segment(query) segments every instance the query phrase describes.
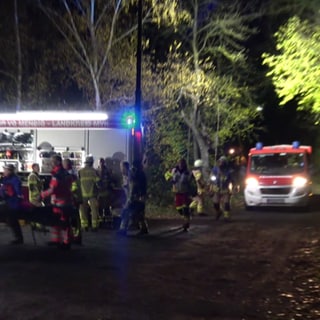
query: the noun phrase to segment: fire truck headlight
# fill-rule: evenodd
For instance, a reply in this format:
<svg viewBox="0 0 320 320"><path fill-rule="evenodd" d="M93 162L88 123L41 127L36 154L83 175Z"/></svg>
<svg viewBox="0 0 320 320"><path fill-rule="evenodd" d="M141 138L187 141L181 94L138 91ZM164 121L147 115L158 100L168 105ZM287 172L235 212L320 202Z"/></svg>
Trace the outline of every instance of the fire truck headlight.
<svg viewBox="0 0 320 320"><path fill-rule="evenodd" d="M293 182L293 186L296 187L303 187L307 184L308 180L306 178L302 177L298 177L294 178Z"/></svg>
<svg viewBox="0 0 320 320"><path fill-rule="evenodd" d="M245 182L247 186L251 187L255 187L258 186L259 183L257 179L252 177L248 178L247 178Z"/></svg>

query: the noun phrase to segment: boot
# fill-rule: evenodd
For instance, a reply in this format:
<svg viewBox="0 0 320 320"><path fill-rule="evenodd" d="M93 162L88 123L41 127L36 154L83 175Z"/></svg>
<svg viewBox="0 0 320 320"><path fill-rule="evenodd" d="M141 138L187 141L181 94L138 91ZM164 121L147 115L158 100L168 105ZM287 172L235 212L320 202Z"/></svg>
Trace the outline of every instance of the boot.
<svg viewBox="0 0 320 320"><path fill-rule="evenodd" d="M12 231L13 235L15 239L10 242L10 244L14 245L23 244L24 242L23 236L22 232L21 227L18 220L12 215L8 220L9 225Z"/></svg>
<svg viewBox="0 0 320 320"><path fill-rule="evenodd" d="M224 221L227 222L231 221L230 220L230 212L228 211L224 211L223 213L224 217Z"/></svg>
<svg viewBox="0 0 320 320"><path fill-rule="evenodd" d="M223 213L221 209L220 209L216 212L216 216L215 220L219 220Z"/></svg>
<svg viewBox="0 0 320 320"><path fill-rule="evenodd" d="M185 221L182 227L184 232L188 231L189 227L190 229L190 213L189 208L185 208L184 211L184 217Z"/></svg>
<svg viewBox="0 0 320 320"><path fill-rule="evenodd" d="M147 222L145 220L141 222L140 225L140 230L137 235L144 235L149 233L148 228Z"/></svg>
<svg viewBox="0 0 320 320"><path fill-rule="evenodd" d="M189 222L185 222L183 225L183 231L186 232L187 232L190 227L190 223Z"/></svg>

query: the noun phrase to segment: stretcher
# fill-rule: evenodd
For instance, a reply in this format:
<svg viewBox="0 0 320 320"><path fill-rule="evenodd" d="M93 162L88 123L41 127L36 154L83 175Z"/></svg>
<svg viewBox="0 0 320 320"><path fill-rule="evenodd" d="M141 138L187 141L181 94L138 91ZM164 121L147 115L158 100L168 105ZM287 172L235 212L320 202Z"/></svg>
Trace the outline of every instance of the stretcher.
<svg viewBox="0 0 320 320"><path fill-rule="evenodd" d="M111 229L117 228L120 223L120 219L121 213L125 205L126 201L126 196L125 192L123 188L116 188L114 189L113 189L109 197L108 197L106 205L105 204L106 209L102 214L102 225Z"/></svg>
<svg viewBox="0 0 320 320"><path fill-rule="evenodd" d="M8 222L8 214L14 214L16 219L25 221L31 228L32 237L35 245L37 244L36 239L35 232L49 233L49 227L58 226L64 228L72 228L73 233L77 235L76 240L78 244L82 243L81 225L80 223L79 212L77 208L72 206L67 206L62 208L63 212L63 215L53 213L53 206L51 205L46 206L42 207L33 207L27 204L22 206L19 210L13 212L9 210L6 205L2 202L0 202L0 222Z"/></svg>

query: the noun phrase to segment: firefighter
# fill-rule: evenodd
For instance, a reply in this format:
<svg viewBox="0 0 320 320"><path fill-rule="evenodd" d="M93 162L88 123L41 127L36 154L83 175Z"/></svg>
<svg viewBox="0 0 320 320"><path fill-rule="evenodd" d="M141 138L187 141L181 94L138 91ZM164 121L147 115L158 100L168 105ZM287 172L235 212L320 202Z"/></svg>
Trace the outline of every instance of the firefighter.
<svg viewBox="0 0 320 320"><path fill-rule="evenodd" d="M41 193L43 190L44 181L39 177L40 167L38 163L33 163L32 166L32 171L28 176L27 183L28 187L28 191L29 203L33 206L37 208L42 207L44 207L44 202L41 201ZM33 229L36 230L44 230L42 231L48 230L42 224L34 222L29 223Z"/></svg>
<svg viewBox="0 0 320 320"><path fill-rule="evenodd" d="M166 172L165 176L166 180L171 182L173 186L172 189L175 194L175 206L178 213L184 217L183 230L188 231L190 224L190 209L189 207L191 202L192 176L188 169L187 164L185 159L181 159L176 167L170 171Z"/></svg>
<svg viewBox="0 0 320 320"><path fill-rule="evenodd" d="M51 240L47 245L55 245L63 249L70 249L71 242L72 238L72 230L68 223L67 219L69 219L66 213L66 210L73 207L73 197L71 189L72 187L72 176L63 168L62 164L62 160L61 156L57 155L53 155L51 158L52 166L53 168L51 174L52 174L48 189L41 192L41 198L44 199L50 197L52 206L53 206L52 210L53 214L58 215L60 220L66 223L66 227L57 226L53 226L51 234Z"/></svg>
<svg viewBox="0 0 320 320"><path fill-rule="evenodd" d="M76 244L82 244L81 225L79 213L79 207L82 201L82 197L79 182L78 176L75 170L74 169L71 159L67 158L65 158L62 162L63 167L71 176L72 181L71 190L73 198L73 205L75 209L71 218L73 240L72 242Z"/></svg>
<svg viewBox="0 0 320 320"><path fill-rule="evenodd" d="M72 191L74 206L78 208L82 200L81 193L78 176L76 172L73 167L72 161L68 158L64 158L66 159L63 159L62 164L63 168L71 175L72 181L71 191Z"/></svg>
<svg viewBox="0 0 320 320"><path fill-rule="evenodd" d="M233 181L230 167L229 167L227 159L225 156L221 156L218 160L216 166L212 169L210 190L213 196L213 202L216 213L216 221L223 215L225 221L229 221L230 217L231 203L230 205L233 185Z"/></svg>
<svg viewBox="0 0 320 320"><path fill-rule="evenodd" d="M11 244L16 245L23 244L24 242L23 236L20 224L17 216L18 212L22 205L22 201L23 197L22 192L22 184L20 179L15 173L15 165L10 164L4 167L3 178L1 182L0 194L5 203L0 210L6 212L6 219L8 224L12 231L13 235L15 239L11 241Z"/></svg>
<svg viewBox="0 0 320 320"><path fill-rule="evenodd" d="M196 183L197 191L195 197L194 196L190 205L190 208L192 211L196 209L197 214L200 215L204 215L204 198L206 189L206 185L202 170L203 166L203 162L200 158L194 162L194 169L192 170L192 174L194 178Z"/></svg>
<svg viewBox="0 0 320 320"><path fill-rule="evenodd" d="M32 171L29 175L27 180L29 193L29 201L32 205L36 207L40 207L44 206L44 204L41 200L41 193L43 190L43 179L42 181L39 175L40 169L40 167L38 163L33 163L32 166Z"/></svg>
<svg viewBox="0 0 320 320"><path fill-rule="evenodd" d="M99 226L99 216L98 193L98 189L100 180L98 172L93 166L94 160L93 156L87 156L85 160L85 167L79 170L78 175L79 175L79 179L82 198L82 202L80 205L80 214L81 226L83 230L88 231L89 229L88 210L91 209L91 231L96 232Z"/></svg>
<svg viewBox="0 0 320 320"><path fill-rule="evenodd" d="M137 222L139 225L140 230L137 235L144 235L149 233L147 223L145 217L145 204L147 192L147 180L141 163L139 160L135 160L130 171L129 192L129 198L126 206L122 212L121 217L121 222L118 234L122 235L126 235L128 230L129 224L130 219Z"/></svg>

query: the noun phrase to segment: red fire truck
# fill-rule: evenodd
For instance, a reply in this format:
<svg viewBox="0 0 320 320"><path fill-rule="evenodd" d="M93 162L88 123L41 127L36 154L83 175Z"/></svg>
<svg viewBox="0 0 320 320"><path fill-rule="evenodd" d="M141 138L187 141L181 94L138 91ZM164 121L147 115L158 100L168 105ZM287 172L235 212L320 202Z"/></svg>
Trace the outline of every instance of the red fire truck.
<svg viewBox="0 0 320 320"><path fill-rule="evenodd" d="M312 195L312 191L311 187L312 183L311 178L311 162L312 146L302 146L299 142L295 141L290 145L286 144L282 145L265 146L261 143L257 143L255 148L251 148L249 153L245 181L244 197L246 209L251 209L254 207L263 207L288 206L306 208Z"/></svg>

